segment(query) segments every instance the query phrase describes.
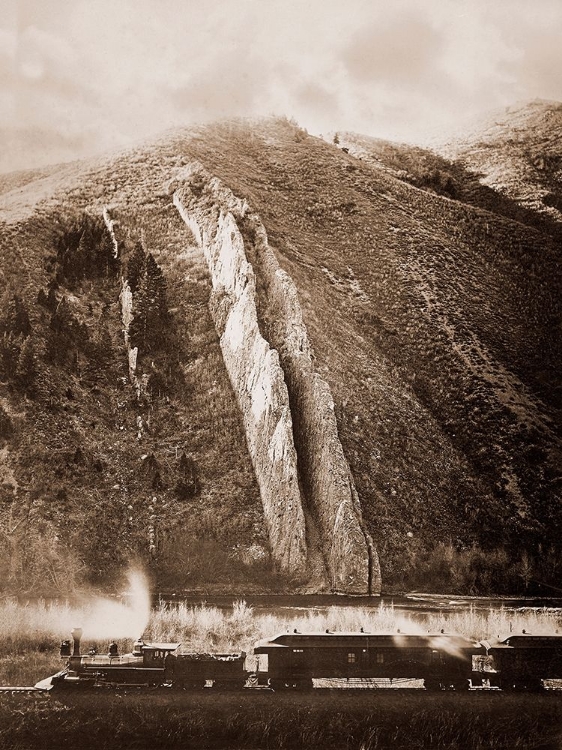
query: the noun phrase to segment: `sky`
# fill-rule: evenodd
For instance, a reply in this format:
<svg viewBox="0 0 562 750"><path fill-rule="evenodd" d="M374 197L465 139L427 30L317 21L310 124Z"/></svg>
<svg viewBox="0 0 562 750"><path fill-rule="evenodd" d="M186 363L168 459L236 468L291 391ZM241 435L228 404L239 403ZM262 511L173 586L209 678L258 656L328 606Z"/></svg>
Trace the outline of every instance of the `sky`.
<svg viewBox="0 0 562 750"><path fill-rule="evenodd" d="M171 127L237 116L287 115L314 134L350 130L378 137L421 144L432 138L446 136L487 112L535 97L562 101L562 0L226 0L2 0L0 27L0 171L40 166L125 147Z"/></svg>

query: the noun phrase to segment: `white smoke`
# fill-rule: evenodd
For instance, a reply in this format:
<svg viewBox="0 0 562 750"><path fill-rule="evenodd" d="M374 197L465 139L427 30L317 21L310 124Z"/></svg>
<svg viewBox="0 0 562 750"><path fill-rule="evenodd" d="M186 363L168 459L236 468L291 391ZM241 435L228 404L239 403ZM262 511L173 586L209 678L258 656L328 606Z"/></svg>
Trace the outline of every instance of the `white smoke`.
<svg viewBox="0 0 562 750"><path fill-rule="evenodd" d="M132 568L127 572L127 588L122 593L120 600L111 599L98 596L86 596L81 606L71 609L68 613L67 633L74 627L82 627L84 639L103 639L136 638L142 634L148 622L150 614L150 596L149 589L145 575L141 570Z"/></svg>

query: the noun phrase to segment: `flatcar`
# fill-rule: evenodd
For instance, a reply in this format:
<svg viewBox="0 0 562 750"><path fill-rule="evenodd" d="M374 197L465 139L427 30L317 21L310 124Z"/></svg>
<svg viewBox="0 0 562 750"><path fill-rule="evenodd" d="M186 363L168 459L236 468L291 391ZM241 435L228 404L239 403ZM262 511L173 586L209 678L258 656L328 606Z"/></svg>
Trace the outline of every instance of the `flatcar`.
<svg viewBox="0 0 562 750"><path fill-rule="evenodd" d="M255 655L267 655L267 670L271 687L275 689L310 689L315 678L357 678L422 679L427 690L449 689L464 690L469 689L473 675L473 656L486 653L484 647L460 635L443 633L427 634L340 633L336 632L302 633L284 633L258 642L254 648Z"/></svg>

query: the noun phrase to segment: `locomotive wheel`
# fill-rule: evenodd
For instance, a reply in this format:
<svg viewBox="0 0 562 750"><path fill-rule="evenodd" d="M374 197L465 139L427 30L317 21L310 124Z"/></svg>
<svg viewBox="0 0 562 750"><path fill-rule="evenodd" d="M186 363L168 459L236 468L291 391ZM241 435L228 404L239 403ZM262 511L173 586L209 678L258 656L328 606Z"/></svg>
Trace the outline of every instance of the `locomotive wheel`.
<svg viewBox="0 0 562 750"><path fill-rule="evenodd" d="M468 691L470 687L470 679L460 679L462 680L457 680L453 682L453 686L454 690L459 692Z"/></svg>
<svg viewBox="0 0 562 750"><path fill-rule="evenodd" d="M424 686L427 691L439 691L442 689L442 685L439 679L431 677L433 678L424 678Z"/></svg>
<svg viewBox="0 0 562 750"><path fill-rule="evenodd" d="M270 679L269 685L272 689L276 691L284 691L298 689L308 689L308 685L312 686L312 680L309 681L305 679L303 680L288 680L277 678Z"/></svg>
<svg viewBox="0 0 562 750"><path fill-rule="evenodd" d="M544 686L540 678L528 678L525 682L525 687L527 691L534 692L541 692L544 690Z"/></svg>
<svg viewBox="0 0 562 750"><path fill-rule="evenodd" d="M516 679L512 678L508 679L504 678L505 679L501 680L499 685L502 690L506 692L523 692L529 690L533 690L532 685L536 685L536 680L531 681L523 679Z"/></svg>
<svg viewBox="0 0 562 750"><path fill-rule="evenodd" d="M213 690L228 691L235 691L243 689L245 686L246 682L241 680L215 680L213 683Z"/></svg>

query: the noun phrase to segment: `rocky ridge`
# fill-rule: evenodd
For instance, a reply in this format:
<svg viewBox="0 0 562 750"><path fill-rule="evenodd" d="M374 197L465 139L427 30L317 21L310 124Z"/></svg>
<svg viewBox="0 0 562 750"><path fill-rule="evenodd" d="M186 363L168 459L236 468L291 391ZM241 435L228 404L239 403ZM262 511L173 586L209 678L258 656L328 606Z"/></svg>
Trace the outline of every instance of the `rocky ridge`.
<svg viewBox="0 0 562 750"><path fill-rule="evenodd" d="M333 401L329 386L314 369L313 356L294 284L287 273L281 269L268 244L266 232L257 213L197 164L183 172L183 186L173 181L174 203L206 256L213 283L211 306L226 366L243 414L248 444L259 484L274 557L285 571L301 576L306 568L316 584L323 577L331 591L359 594L380 592L380 571L376 550L363 524L357 491L339 439Z"/></svg>

